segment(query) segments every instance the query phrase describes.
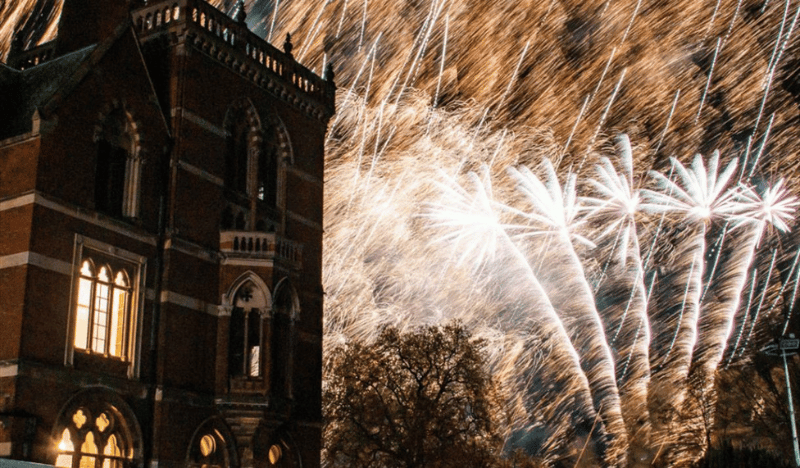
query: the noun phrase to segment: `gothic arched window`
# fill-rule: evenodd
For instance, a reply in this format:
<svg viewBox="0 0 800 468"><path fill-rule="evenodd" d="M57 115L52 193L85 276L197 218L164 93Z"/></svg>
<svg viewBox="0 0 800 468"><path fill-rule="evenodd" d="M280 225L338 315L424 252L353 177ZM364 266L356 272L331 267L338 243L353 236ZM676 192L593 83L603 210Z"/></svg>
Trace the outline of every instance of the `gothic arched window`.
<svg viewBox="0 0 800 468"><path fill-rule="evenodd" d="M226 160L226 185L231 189L242 192L248 192L248 187L247 181L249 170L249 157L251 149L251 140L252 140L250 124L243 118L236 118L232 128L230 128L226 140L227 147Z"/></svg>
<svg viewBox="0 0 800 468"><path fill-rule="evenodd" d="M234 443L235 438L223 421L215 416L202 423L194 433L187 454L186 466L190 468L225 468L237 466L236 451Z"/></svg>
<svg viewBox="0 0 800 468"><path fill-rule="evenodd" d="M95 208L99 211L115 216L136 217L138 209L138 184L140 168L139 162L135 155L135 135L133 125L129 115L121 108L117 108L107 116L96 138L97 144L97 155L95 173Z"/></svg>
<svg viewBox="0 0 800 468"><path fill-rule="evenodd" d="M132 297L131 273L121 266L114 268L107 264L96 266L92 259L87 257L82 261L78 281L73 343L76 350L122 359L126 359Z"/></svg>
<svg viewBox="0 0 800 468"><path fill-rule="evenodd" d="M225 161L225 184L227 188L245 195L255 205L262 201L267 209L277 207L281 204L282 170L283 161L290 161L288 138L278 117L273 113L269 114L266 121L262 120L254 106L246 99L233 104L227 113L223 124L226 136Z"/></svg>
<svg viewBox="0 0 800 468"><path fill-rule="evenodd" d="M278 162L278 144L275 131L271 129L266 134L259 154L257 180L257 198L267 203L271 206L275 206L277 202Z"/></svg>
<svg viewBox="0 0 800 468"><path fill-rule="evenodd" d="M288 281L284 280L277 285L273 301L272 340L270 348L272 390L277 395L291 397L291 376L293 353L293 322L296 317L295 295Z"/></svg>
<svg viewBox="0 0 800 468"><path fill-rule="evenodd" d="M268 312L267 305L264 295L252 281L247 281L236 292L230 320L228 362L229 376L234 377L261 378L263 365L262 359L263 351L263 316Z"/></svg>
<svg viewBox="0 0 800 468"><path fill-rule="evenodd" d="M129 435L126 430L125 423L118 411L108 404L96 403L92 409L81 407L68 415L69 421L61 432L57 444L57 455L55 466L59 468L124 468L132 465L133 451Z"/></svg>

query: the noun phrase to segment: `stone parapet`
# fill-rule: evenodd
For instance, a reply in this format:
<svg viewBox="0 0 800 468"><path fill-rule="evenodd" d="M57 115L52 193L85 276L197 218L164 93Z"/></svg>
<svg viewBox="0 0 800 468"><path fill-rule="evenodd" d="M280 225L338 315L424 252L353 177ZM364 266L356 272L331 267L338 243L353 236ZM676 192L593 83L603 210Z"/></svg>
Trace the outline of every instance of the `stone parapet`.
<svg viewBox="0 0 800 468"><path fill-rule="evenodd" d="M142 43L165 36L174 41L184 40L199 50L263 88L320 120L327 120L335 111L335 84L316 75L294 59L291 53L292 45L287 41L282 52L249 30L244 22L234 20L203 0L174 0L158 2L136 10L132 14L134 25Z"/></svg>
<svg viewBox="0 0 800 468"><path fill-rule="evenodd" d="M302 245L282 238L275 233L267 232L239 231L220 231L220 253L229 258L233 257L272 260L278 260L298 269L302 268Z"/></svg>
<svg viewBox="0 0 800 468"><path fill-rule="evenodd" d="M8 66L20 70L24 70L54 58L56 41L50 41L48 42L27 50L21 51L13 51L9 54L8 61Z"/></svg>

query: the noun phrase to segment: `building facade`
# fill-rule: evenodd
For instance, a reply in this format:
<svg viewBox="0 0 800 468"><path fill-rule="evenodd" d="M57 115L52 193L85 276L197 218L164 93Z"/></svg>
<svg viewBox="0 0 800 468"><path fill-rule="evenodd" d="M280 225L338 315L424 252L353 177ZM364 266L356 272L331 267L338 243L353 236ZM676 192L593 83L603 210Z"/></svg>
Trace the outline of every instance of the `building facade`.
<svg viewBox="0 0 800 468"><path fill-rule="evenodd" d="M56 40L28 50L15 42L6 65L0 64L0 457L79 468L208 466L213 467L319 467L321 433L323 152L327 124L334 112L335 85L330 67L321 79L293 59L289 37L280 51L247 30L242 1L232 19L202 0L138 1L65 0Z"/></svg>

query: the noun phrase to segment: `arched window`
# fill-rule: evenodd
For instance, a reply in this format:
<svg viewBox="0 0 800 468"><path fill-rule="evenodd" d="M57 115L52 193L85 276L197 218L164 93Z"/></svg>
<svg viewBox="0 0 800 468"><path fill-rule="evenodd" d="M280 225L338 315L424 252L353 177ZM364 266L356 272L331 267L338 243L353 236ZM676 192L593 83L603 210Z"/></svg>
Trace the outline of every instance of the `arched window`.
<svg viewBox="0 0 800 468"><path fill-rule="evenodd" d="M236 457L235 438L221 419L213 417L201 424L195 432L187 454L186 466L193 468L225 468L237 465Z"/></svg>
<svg viewBox="0 0 800 468"><path fill-rule="evenodd" d="M233 104L225 116L224 127L226 135L225 184L230 189L244 194L253 202L262 202L269 208L279 207L281 203L280 199L282 170L282 163L291 159L288 155L289 147L288 138L280 120L274 112L268 115L269 124L263 122L252 103L246 99Z"/></svg>
<svg viewBox="0 0 800 468"><path fill-rule="evenodd" d="M193 445L189 466L201 468L225 468L229 465L227 452L221 434L215 430L211 430L199 437L196 444Z"/></svg>
<svg viewBox="0 0 800 468"><path fill-rule="evenodd" d="M257 179L257 198L262 201L267 203L271 206L275 206L277 202L278 160L279 157L277 136L274 129L270 129L266 132L259 155Z"/></svg>
<svg viewBox="0 0 800 468"><path fill-rule="evenodd" d="M271 355L271 378L273 393L278 396L291 397L291 374L293 354L293 321L296 316L295 298L291 287L287 281L283 280L277 285L273 302L272 335L272 342L270 347Z"/></svg>
<svg viewBox="0 0 800 468"><path fill-rule="evenodd" d="M238 288L234 298L234 306L231 312L229 335L228 368L230 377L261 378L263 371L263 342L264 326L263 317L268 311L264 293L251 281L247 281Z"/></svg>
<svg viewBox="0 0 800 468"><path fill-rule="evenodd" d="M131 309L132 286L129 272L120 266L115 269L108 265L95 266L91 258L85 258L81 264L76 303L74 342L75 349L91 353L122 359L126 359L127 339Z"/></svg>
<svg viewBox="0 0 800 468"><path fill-rule="evenodd" d="M234 120L233 124L229 131L226 140L227 145L226 164L226 185L231 189L242 192L248 192L248 186L247 181L249 170L249 157L252 139L250 126L244 118L239 117Z"/></svg>
<svg viewBox="0 0 800 468"><path fill-rule="evenodd" d="M97 145L97 155L95 177L95 208L99 211L115 216L136 217L138 208L138 184L140 169L140 164L135 155L135 136L132 120L123 108L115 108L106 118L96 137Z"/></svg>
<svg viewBox="0 0 800 468"><path fill-rule="evenodd" d="M55 466L59 468L123 468L130 465L133 458L133 450L131 446L130 437L120 414L113 406L100 402L94 402L92 409L82 406L68 415L69 419L58 440Z"/></svg>

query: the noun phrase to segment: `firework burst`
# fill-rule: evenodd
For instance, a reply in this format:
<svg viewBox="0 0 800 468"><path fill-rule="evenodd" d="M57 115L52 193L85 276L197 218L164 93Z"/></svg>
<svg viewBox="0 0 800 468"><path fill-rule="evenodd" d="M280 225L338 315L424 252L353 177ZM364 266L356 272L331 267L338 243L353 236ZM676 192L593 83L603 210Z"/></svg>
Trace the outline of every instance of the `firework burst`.
<svg viewBox="0 0 800 468"><path fill-rule="evenodd" d="M403 328L460 319L488 341L491 366L502 383L513 423L507 431L509 446L521 446L551 462L572 465L688 465L703 454L686 446L697 426L691 415L675 425L686 392L711 389L721 361L732 366L748 364L747 350L756 348L774 332L796 331L797 246L785 232L792 227L797 194L798 48L794 32L800 6L791 1L642 2L638 0L573 2L537 1L275 1L247 0L249 25L272 40L291 32L304 63L319 72L325 63L335 63L340 91L327 142L325 220L326 347L351 339L370 339L381 324L391 323ZM55 0L8 0L0 3L0 52L7 52L15 29L29 46L52 39L61 2ZM637 148L621 138L616 157L610 153L608 135L629 133ZM684 167L687 155L720 151ZM734 186L733 161L739 161L741 186ZM784 179L769 188L765 182L777 173Z"/></svg>

